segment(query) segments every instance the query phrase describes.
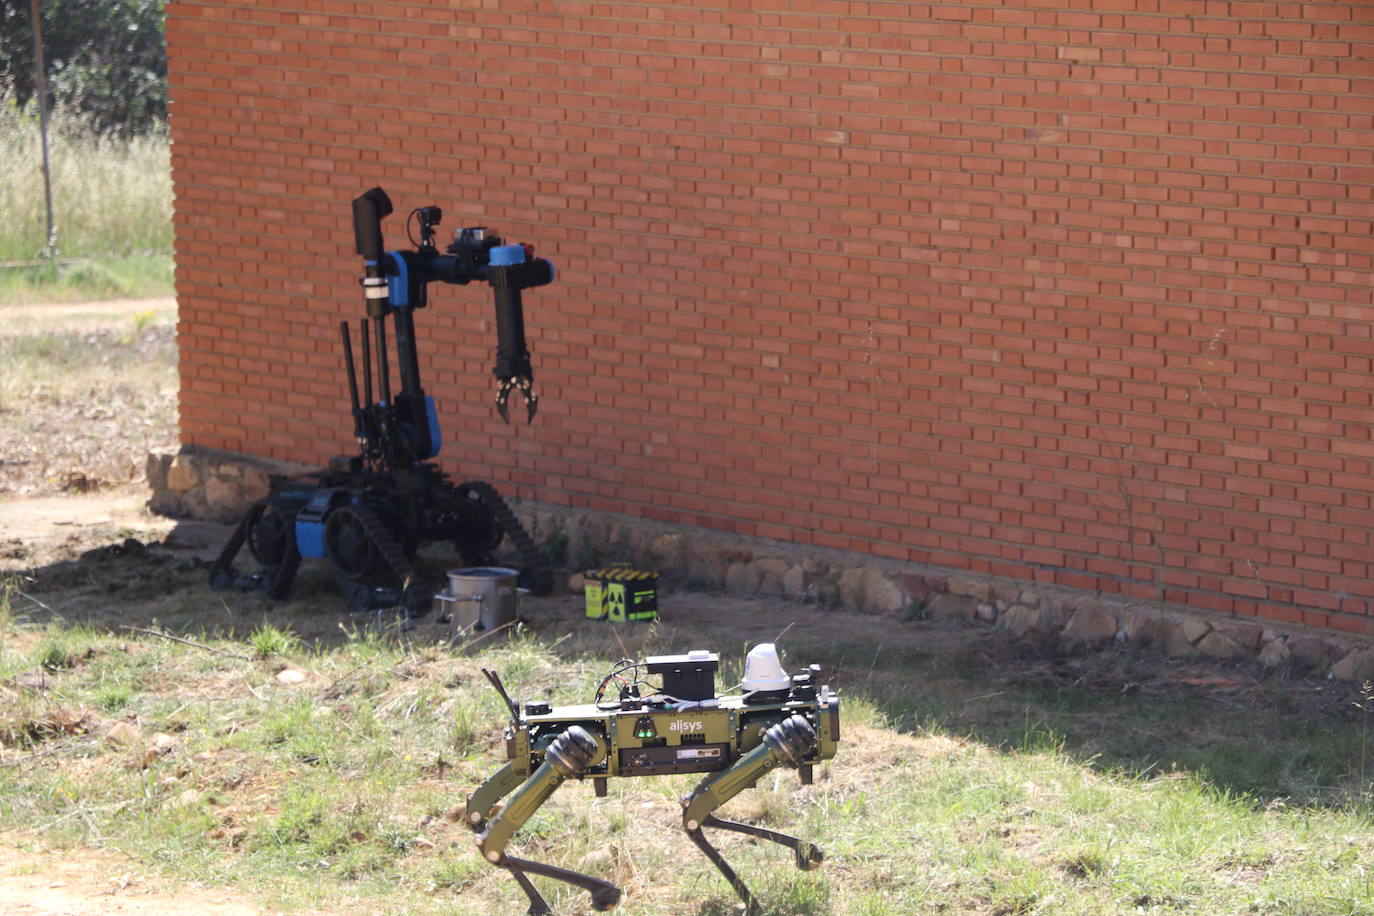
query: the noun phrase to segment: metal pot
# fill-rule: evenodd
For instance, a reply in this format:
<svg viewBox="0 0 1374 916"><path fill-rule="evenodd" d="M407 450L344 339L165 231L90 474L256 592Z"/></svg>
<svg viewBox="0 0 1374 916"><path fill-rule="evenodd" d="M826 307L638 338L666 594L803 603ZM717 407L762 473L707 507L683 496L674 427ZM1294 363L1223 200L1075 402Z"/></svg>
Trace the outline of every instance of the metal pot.
<svg viewBox="0 0 1374 916"><path fill-rule="evenodd" d="M499 567L475 567L451 570L447 573L448 583L447 597L452 601L453 629L461 629L471 627L478 630L489 630L514 621L517 615L517 570Z"/></svg>

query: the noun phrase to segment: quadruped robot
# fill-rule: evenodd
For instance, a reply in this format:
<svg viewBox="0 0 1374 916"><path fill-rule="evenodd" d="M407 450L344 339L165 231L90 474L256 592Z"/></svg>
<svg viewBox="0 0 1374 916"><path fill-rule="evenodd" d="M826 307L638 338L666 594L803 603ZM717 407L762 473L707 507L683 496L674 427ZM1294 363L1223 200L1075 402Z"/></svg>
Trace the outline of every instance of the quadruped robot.
<svg viewBox="0 0 1374 916"><path fill-rule="evenodd" d="M361 398L348 321L341 322L340 335L359 454L334 459L326 471L293 479L274 481L270 494L250 507L210 570L212 589L258 590L277 600L289 597L302 558L327 559L352 611L402 607L413 617L428 611L433 593L418 582L411 564L421 543L450 541L466 566L489 563L489 554L508 537L520 554L520 585L536 594L548 593L554 580L550 564L494 487L480 480L455 484L433 462L443 444L434 403L422 386L413 312L426 307L428 283L487 283L493 290L498 341L494 369L497 412L508 422L508 397L518 391L532 421L538 404L524 328L522 291L551 283L555 272L549 261L534 257L532 246L506 243L483 227L463 228L441 254L433 240L443 212L435 205L412 210L405 226L418 225L420 239L413 250L387 251L380 222L394 210L384 190L374 187L351 202L356 250L364 259L363 287L368 321L361 322L363 388ZM257 573L240 574L232 564L245 543L260 568ZM387 335L388 321L393 329L400 390L393 394Z"/></svg>
<svg viewBox="0 0 1374 916"><path fill-rule="evenodd" d="M798 869L811 870L824 860L818 846L780 832L718 818L712 812L778 765L797 769L803 784L811 784L814 764L834 757L839 741L839 695L822 684L819 665L789 675L783 670L773 644L762 644L749 651L741 694L717 696L714 684L719 656L708 651L619 662L601 682L592 704L554 708L543 702L527 702L523 709L510 698L495 671L482 670L509 708L512 719L505 733L507 764L470 795L466 807L469 826L477 833L477 848L488 862L510 872L530 901L529 914L549 914L550 908L528 875L543 876L588 890L593 910L604 911L618 904L622 890L609 882L571 870L507 855L508 842L560 785L571 779L591 779L597 797L606 796L609 777L694 773L708 774L683 801L683 828L693 842L720 871L751 913L758 907L752 893L702 832L705 827L734 831L790 847ZM606 700L607 687L615 682L619 696ZM514 792L504 807L498 802ZM642 678L659 678L657 686Z"/></svg>

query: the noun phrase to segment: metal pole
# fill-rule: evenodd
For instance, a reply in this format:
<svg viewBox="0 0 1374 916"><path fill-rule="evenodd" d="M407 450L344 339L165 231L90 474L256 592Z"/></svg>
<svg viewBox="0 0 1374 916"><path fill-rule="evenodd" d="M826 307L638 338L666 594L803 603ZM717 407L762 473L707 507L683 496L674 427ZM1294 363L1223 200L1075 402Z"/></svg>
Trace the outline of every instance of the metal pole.
<svg viewBox="0 0 1374 916"><path fill-rule="evenodd" d="M31 0L35 59L35 83L39 107L40 131L42 150L42 165L45 199L47 227L46 242L42 256L50 258L56 254L56 238L52 199L48 133L47 97L46 74L42 35L40 0Z"/></svg>

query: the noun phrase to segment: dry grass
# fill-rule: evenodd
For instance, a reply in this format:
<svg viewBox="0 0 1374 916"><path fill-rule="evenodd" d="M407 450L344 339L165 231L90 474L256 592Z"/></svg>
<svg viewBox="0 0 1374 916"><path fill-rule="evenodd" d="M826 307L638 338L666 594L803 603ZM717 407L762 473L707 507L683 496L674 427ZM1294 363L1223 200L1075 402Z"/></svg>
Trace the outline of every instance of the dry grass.
<svg viewBox="0 0 1374 916"><path fill-rule="evenodd" d="M64 255L121 255L171 251L172 240L169 144L165 133L122 140L94 133L81 119L59 108L50 119L50 153L58 252ZM0 210L6 217L0 224L0 260L27 260L37 256L46 248L46 224L41 167L41 145L36 112L16 106L11 98L0 96Z"/></svg>
<svg viewBox="0 0 1374 916"><path fill-rule="evenodd" d="M481 862L460 822L462 796L500 764L503 709L477 668L497 667L517 698L546 697L558 704L585 699L607 660L567 651L569 642L598 642L605 634L563 617L557 627L573 635L556 647L523 636L465 659L439 646L402 643L356 631L335 646L254 661L80 628L19 629L0 665L0 755L39 754L28 766L0 768L0 825L55 842L113 846L182 878L269 890L267 905L292 910L398 914L523 912L522 898L507 876ZM1180 771L1145 778L1100 770L1050 744L997 748L968 735L892 729L873 703L850 693L840 754L806 787L785 771L772 774L724 808L723 815L816 839L829 856L820 871L798 873L783 850L730 834L716 836L724 853L761 897L764 914L1072 914L1177 912L1330 914L1370 912L1374 896L1363 864L1374 854L1367 808L1261 804ZM735 910L729 889L683 837L677 800L695 777L614 780L606 800L575 783L560 790L516 839L519 852L616 881L626 890L620 913L722 916ZM542 882L558 913L586 913L586 894ZM114 747L100 737L116 719L139 724L143 738L134 746ZM304 683L286 687L273 676L285 664L307 673ZM648 637L648 650L667 649L681 635L664 630ZM200 635L211 644L245 654L246 643ZM55 658L41 687L25 675ZM878 665L879 677L898 677L903 666ZM723 646L729 637L698 632L697 639Z"/></svg>
<svg viewBox="0 0 1374 916"><path fill-rule="evenodd" d="M0 498L66 492L87 492L141 479L147 452L176 445L176 344L170 315L150 315L125 319L122 328L0 337Z"/></svg>

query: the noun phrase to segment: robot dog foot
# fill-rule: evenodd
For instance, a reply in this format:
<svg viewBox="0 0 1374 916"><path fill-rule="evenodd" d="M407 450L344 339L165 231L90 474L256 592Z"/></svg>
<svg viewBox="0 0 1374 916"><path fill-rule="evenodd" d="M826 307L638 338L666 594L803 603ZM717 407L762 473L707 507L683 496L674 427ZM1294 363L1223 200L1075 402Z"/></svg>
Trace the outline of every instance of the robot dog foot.
<svg viewBox="0 0 1374 916"><path fill-rule="evenodd" d="M615 885L591 876L545 863L540 863L503 855L494 865L510 871L530 900L529 914L546 914L550 912L548 905L542 896L529 880L525 873L535 874L583 888L591 894L592 909L601 912L614 908L621 899L622 891Z"/></svg>

